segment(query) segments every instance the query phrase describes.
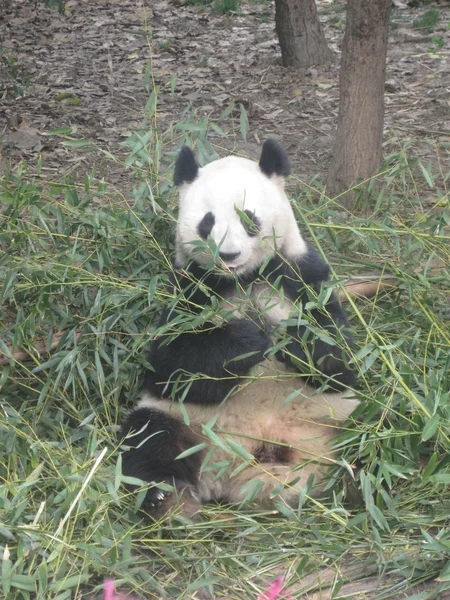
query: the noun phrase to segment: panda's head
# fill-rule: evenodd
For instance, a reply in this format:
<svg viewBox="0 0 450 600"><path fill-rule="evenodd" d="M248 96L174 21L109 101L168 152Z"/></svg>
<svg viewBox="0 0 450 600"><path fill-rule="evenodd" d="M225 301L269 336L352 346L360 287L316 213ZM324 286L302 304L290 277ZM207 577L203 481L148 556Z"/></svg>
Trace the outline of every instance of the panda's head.
<svg viewBox="0 0 450 600"><path fill-rule="evenodd" d="M239 157L228 157L213 162L202 168L198 167L192 150L188 147L183 147L176 161L174 176L175 185L179 187L179 212L176 241L178 266L183 266L193 259L200 264L210 264L214 255L218 267L226 275L243 275L252 271L277 252L289 259L296 259L306 252L306 245L300 233L290 204L284 190L285 177L290 173L289 162L285 152L275 140L268 140L264 143L259 163Z"/></svg>

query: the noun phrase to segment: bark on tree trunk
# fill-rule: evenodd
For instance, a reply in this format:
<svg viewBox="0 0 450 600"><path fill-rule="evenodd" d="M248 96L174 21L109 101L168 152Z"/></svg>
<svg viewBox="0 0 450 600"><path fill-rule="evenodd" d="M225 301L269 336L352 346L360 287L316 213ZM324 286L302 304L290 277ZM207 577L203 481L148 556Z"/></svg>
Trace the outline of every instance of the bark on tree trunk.
<svg viewBox="0 0 450 600"><path fill-rule="evenodd" d="M275 15L276 29L281 49L283 66L287 67L291 66L304 68L325 63L333 58L332 54L327 45L321 26L316 7L315 0L275 0Z"/></svg>
<svg viewBox="0 0 450 600"><path fill-rule="evenodd" d="M340 95L338 124L333 157L329 169L327 183L327 195L332 198L347 191L357 182L370 178L377 172L382 160L382 145L384 114L384 94L389 15L391 0L348 0L346 26L344 35L340 73ZM355 199L355 193L347 193L339 199L341 204L349 208L353 206Z"/></svg>

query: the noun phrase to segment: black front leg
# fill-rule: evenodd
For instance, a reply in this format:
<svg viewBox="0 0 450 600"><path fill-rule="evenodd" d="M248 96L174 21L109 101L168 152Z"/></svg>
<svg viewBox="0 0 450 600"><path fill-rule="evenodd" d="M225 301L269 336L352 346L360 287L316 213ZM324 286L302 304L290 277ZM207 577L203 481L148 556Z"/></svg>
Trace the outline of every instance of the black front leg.
<svg viewBox="0 0 450 600"><path fill-rule="evenodd" d="M312 327L321 329L327 337L331 337L337 343L334 345L326 342L303 325L296 327L292 326L287 328L287 335L290 341L285 349L289 359L295 363L301 373L316 372L310 377L311 382L320 386L326 379L331 389L340 390L354 386L356 382L355 372L349 366L349 350L354 346L344 311L335 296L332 294L324 310L312 309L303 313L311 320ZM305 305L308 300L308 287L319 295L321 283L329 279L329 266L312 246L308 246L307 252L295 262L290 262L279 256L270 261L267 267L268 279L282 287L287 297L294 303L301 301ZM313 362L313 369L308 369L308 365Z"/></svg>
<svg viewBox="0 0 450 600"><path fill-rule="evenodd" d="M245 319L238 319L228 322L224 327L215 327L211 323L211 328L182 334L168 342L167 338L153 342L149 361L154 370L147 371L145 384L148 391L159 396L169 397L174 393L180 397L184 396L184 402L216 404L222 401L248 372L250 368L262 361L265 353L271 344L270 338L257 324Z"/></svg>
<svg viewBox="0 0 450 600"><path fill-rule="evenodd" d="M334 345L327 342L304 325L297 327L292 326L287 328L287 335L290 341L285 350L289 355L290 360L297 364L300 371L304 370L308 371L308 365L312 360L314 371L310 378L311 383L318 386L322 385L325 379L331 389L339 391L353 387L356 383L356 376L354 370L349 366L350 356L349 352L353 347L353 341L350 333L345 315L336 298L333 295L324 310L313 309L308 313L311 319L311 327L320 329L326 336L331 338L335 343Z"/></svg>

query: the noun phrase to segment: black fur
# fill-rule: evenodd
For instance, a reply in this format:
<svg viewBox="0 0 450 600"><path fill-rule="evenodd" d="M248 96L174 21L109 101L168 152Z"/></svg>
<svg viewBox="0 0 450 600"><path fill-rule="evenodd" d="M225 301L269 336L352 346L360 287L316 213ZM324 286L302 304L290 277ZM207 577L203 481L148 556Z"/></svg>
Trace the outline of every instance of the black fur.
<svg viewBox="0 0 450 600"><path fill-rule="evenodd" d="M197 230L199 235L202 239L206 240L208 236L211 232L215 224L215 215L211 212L207 212L204 216L198 225Z"/></svg>
<svg viewBox="0 0 450 600"><path fill-rule="evenodd" d="M302 255L298 260L298 264L300 269L301 277L302 282L307 285L311 285L318 284L329 279L330 267L322 258L315 248L308 245L306 254ZM287 287L289 288L289 283L286 282ZM295 272L295 267L292 271Z"/></svg>
<svg viewBox="0 0 450 600"><path fill-rule="evenodd" d="M145 382L146 388L150 393L169 398L176 387L178 397L184 396L184 402L192 402L200 404L219 404L240 381L239 377L245 376L251 367L262 361L264 353L271 346L271 340L259 326L250 320L236 319L230 321L221 328L208 323L199 330L181 334L168 343L165 339L153 341L149 359L154 371L147 371ZM239 360L240 355L247 355Z"/></svg>
<svg viewBox="0 0 450 600"><path fill-rule="evenodd" d="M233 319L222 327L218 327L211 323L205 323L201 328L180 334L172 339L167 336L154 340L151 346L149 361L153 369L146 372L144 389L158 396L170 397L177 387L179 398L189 388L184 397L184 402L219 404L241 380L251 367L261 362L264 354L271 345L271 340L260 323L244 319ZM211 305L211 293L219 299L235 289L236 284L234 280L206 270L194 261L185 269L175 273L172 280L175 291L179 298L173 308L167 308L161 316L158 328L172 321L180 313L198 313ZM238 356L252 354L240 360L235 360Z"/></svg>
<svg viewBox="0 0 450 600"><path fill-rule="evenodd" d="M125 440L125 444L132 448L122 454L123 471L127 476L141 479L145 481L159 483L164 482L175 486L180 489L187 486L196 486L198 479L198 475L202 460L202 453L197 453L181 459L175 460L181 453L197 444L198 440L189 429L180 421L161 411L148 408L138 408L130 413L122 428L122 437L139 432ZM157 505L163 502L167 493L155 487L148 490L142 507L152 512Z"/></svg>
<svg viewBox="0 0 450 600"><path fill-rule="evenodd" d="M181 150L176 160L174 174L174 185L179 186L185 183L192 183L197 177L199 169L194 155L192 151L188 146L184 146Z"/></svg>
<svg viewBox="0 0 450 600"><path fill-rule="evenodd" d="M349 364L349 357L347 348L353 348L353 342L347 328L347 324L337 300L333 299L328 303L325 313L315 309L310 312L310 326L302 325L295 327L287 327L286 334L291 341L285 348L291 361L298 364L298 368L309 374L308 381L319 388L325 382L331 390L341 391L356 384L356 376ZM314 335L313 328L318 329L334 341L334 345ZM308 370L309 357L311 359L314 369Z"/></svg>
<svg viewBox="0 0 450 600"><path fill-rule="evenodd" d="M275 139L269 139L264 142L260 159L259 164L261 170L266 176L270 177L275 174L280 176L287 177L291 171L288 157L285 151Z"/></svg>
<svg viewBox="0 0 450 600"><path fill-rule="evenodd" d="M235 281L229 277L224 277L193 261L185 269L179 270L171 277L171 282L177 294L181 291L183 292L182 300L179 306L184 310L192 312L198 312L205 306L211 304L211 294L206 290L211 290L213 295L219 298L234 290L236 286ZM167 323L169 319L162 317L162 323Z"/></svg>
<svg viewBox="0 0 450 600"><path fill-rule="evenodd" d="M255 237L259 232L261 228L261 224L260 220L256 217L254 213L247 209L244 211L250 222L242 220L242 224L247 233L249 237Z"/></svg>
<svg viewBox="0 0 450 600"><path fill-rule="evenodd" d="M324 383L324 376L329 387L335 390L340 390L356 385L356 375L348 364L349 358L348 353L340 346L353 347L353 340L348 328L348 323L344 311L333 293L325 308L321 310L315 308L305 312L305 316L309 319L312 328L316 328L336 342L333 346L312 333L308 326L303 325L287 327L286 335L292 340L286 347L286 353L298 360L298 367L308 373L308 358L310 357L317 372L310 379L310 383L320 386ZM320 284L329 278L329 266L314 248L308 246L308 252L291 265L278 256L269 262L265 270L268 280L282 288L289 299L294 302L299 300L308 301L308 285L317 293L320 289Z"/></svg>

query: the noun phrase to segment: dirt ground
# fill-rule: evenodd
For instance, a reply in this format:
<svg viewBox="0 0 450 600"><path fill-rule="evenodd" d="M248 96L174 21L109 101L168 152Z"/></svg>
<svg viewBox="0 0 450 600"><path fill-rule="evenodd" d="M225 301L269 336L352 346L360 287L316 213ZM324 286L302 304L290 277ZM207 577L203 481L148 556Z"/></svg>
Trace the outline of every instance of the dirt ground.
<svg viewBox="0 0 450 600"><path fill-rule="evenodd" d="M198 115L216 119L230 102L243 103L248 110L250 131L246 145L241 142L237 118L235 141L231 138L225 141L228 151L236 143L239 150L257 158L261 141L270 135L279 138L291 156L295 174L307 182L317 175L323 179L333 148L338 102L339 49L345 22L345 3L341 0L317 0L329 44L337 58L331 65L305 70L281 68L280 52L275 34L273 2L243 0L239 14L220 15L205 7L184 5L184 0L67 0L64 15L29 0L0 0L0 47L3 51L0 98L1 169L24 158L33 165L41 152L43 159L43 177L59 178L70 171L81 181L94 165L97 174L127 194L131 189L130 177L122 163L106 162L99 152L86 153L62 146L60 138L43 136L44 131L69 126L76 128L75 136L90 139L123 159L128 151L120 144L142 121L148 94L143 84L145 70L151 56L155 81L159 86L158 121L163 127L178 120L189 102ZM399 151L401 142L414 138L414 152L426 160L435 160L435 148L429 140L450 142L450 8L447 3L412 8L398 0L392 14L387 68L385 152ZM432 7L439 7L440 19L432 34L412 26L413 22ZM143 31L150 25L153 31L151 44ZM176 79L175 94L170 94L174 75ZM441 152L441 160L448 159L448 149ZM11 66L4 66L8 58L17 61Z"/></svg>

